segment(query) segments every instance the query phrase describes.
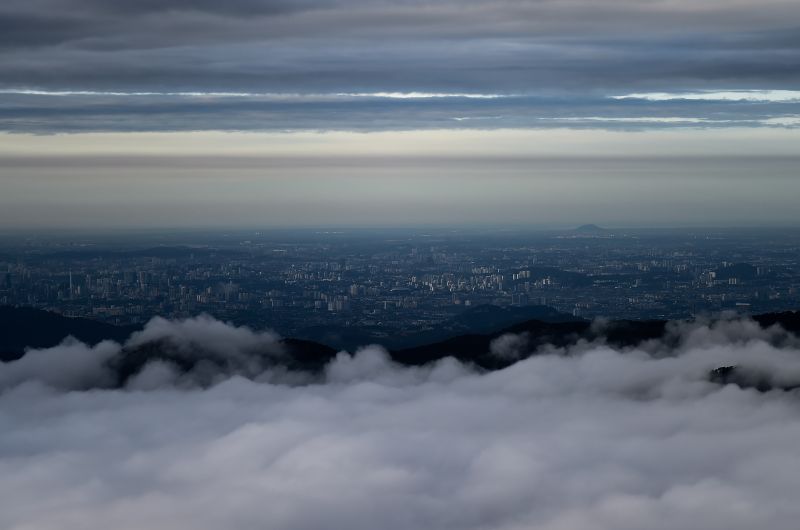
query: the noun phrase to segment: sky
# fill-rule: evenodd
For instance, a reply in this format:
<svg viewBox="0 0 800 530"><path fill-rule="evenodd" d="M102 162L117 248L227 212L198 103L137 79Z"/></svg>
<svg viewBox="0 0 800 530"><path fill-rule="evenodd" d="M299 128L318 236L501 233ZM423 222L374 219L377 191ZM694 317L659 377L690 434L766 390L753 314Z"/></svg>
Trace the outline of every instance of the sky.
<svg viewBox="0 0 800 530"><path fill-rule="evenodd" d="M789 198L800 192L796 171L800 124L800 3L786 0L501 0L419 1L409 0L192 1L4 0L0 14L0 229L38 228L474 224L550 226L591 222L616 226L714 225L794 225L797 221Z"/></svg>
<svg viewBox="0 0 800 530"><path fill-rule="evenodd" d="M422 367L397 366L378 345L336 356L319 375L305 379L280 367L280 339L275 334L234 327L204 316L178 322L156 318L126 341L127 349L157 341L172 345L176 355L200 355L216 361L184 374L166 362L154 359L118 389L110 367L124 354L121 345L108 341L92 347L72 340L45 350L32 350L19 360L0 364L0 489L3 493L0 526L8 530L183 529L360 529L632 530L793 528L800 514L797 440L800 432L797 391L763 391L709 381L710 370L734 365L742 378L795 389L800 381L800 345L796 336L747 321L673 324L667 337L622 352L600 342L560 350L553 347L496 372L484 373L450 358ZM523 352L524 337L504 336L492 343L491 352L508 360Z"/></svg>

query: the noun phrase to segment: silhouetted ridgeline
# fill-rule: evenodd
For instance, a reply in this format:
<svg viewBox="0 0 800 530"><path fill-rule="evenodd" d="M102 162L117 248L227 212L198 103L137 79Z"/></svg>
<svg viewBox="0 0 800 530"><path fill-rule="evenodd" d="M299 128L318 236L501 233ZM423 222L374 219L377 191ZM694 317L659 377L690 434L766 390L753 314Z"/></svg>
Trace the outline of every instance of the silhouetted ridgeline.
<svg viewBox="0 0 800 530"><path fill-rule="evenodd" d="M212 383L216 373L239 374L248 377L257 377L269 368L310 375L320 373L340 350L317 342L290 338L284 339L269 333L258 333L224 324L207 317L174 323L161 319L141 330L128 327L118 327L85 319L66 317L35 309L2 307L0 311L0 359L5 362L24 357L26 347L38 349L56 346L69 335L91 346L107 339L124 345L119 352L107 361L117 385L123 385L154 361L160 361L178 372L193 373L196 380ZM568 321L529 320L484 333L465 334L421 346L389 349L391 360L404 365L419 366L449 357L484 370L499 369L547 349L572 347L582 342L601 342L618 349L639 346L655 341L668 348L674 348L684 335L674 331L691 323L663 321L613 321L603 322L572 319ZM777 325L794 334L800 333L800 312L784 312L756 316L749 325L765 329ZM770 386L761 381L743 379L734 366L721 366L708 375L712 381L750 386L763 390ZM497 316L496 310L483 309L477 312Z"/></svg>
<svg viewBox="0 0 800 530"><path fill-rule="evenodd" d="M298 344L318 343L329 349L350 351L367 344L380 344L386 348L398 350L441 342L451 338L472 333L492 333L521 322L532 320L548 322L579 321L579 319L546 306L504 307L488 305L481 305L468 309L432 330L410 330L406 333L387 337L384 330L378 329L345 328L338 326L318 326L306 329L295 339L285 339L285 343ZM105 340L111 340L122 343L134 332L141 330L142 326L118 326L83 318L71 318L52 312L25 307L0 306L0 360L18 359L27 348L44 348L56 346L69 335L91 346Z"/></svg>
<svg viewBox="0 0 800 530"><path fill-rule="evenodd" d="M92 345L107 339L123 343L132 333L141 328L130 326L118 326L83 318L69 318L56 313L25 307L0 306L0 360L6 361L20 357L27 348L45 348L55 346L69 336Z"/></svg>

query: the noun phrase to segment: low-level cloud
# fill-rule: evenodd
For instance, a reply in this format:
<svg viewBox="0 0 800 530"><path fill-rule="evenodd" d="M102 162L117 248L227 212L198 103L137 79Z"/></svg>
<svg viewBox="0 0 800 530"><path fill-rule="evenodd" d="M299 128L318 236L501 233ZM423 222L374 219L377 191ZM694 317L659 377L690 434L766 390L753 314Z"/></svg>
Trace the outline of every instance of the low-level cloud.
<svg viewBox="0 0 800 530"><path fill-rule="evenodd" d="M800 410L796 391L763 391L711 380L710 371L724 365L786 387L800 380L800 353L796 338L777 329L764 330L746 321L673 327L668 338L623 352L601 344L581 344L567 350L550 349L497 372L480 373L449 358L430 366L410 368L397 365L376 345L352 354L340 353L316 380L299 382L227 373L211 386L185 386L166 376L160 361L147 366L148 384L109 391L99 384L87 392L86 377L123 348L106 342L92 349L70 341L53 349L29 352L20 362L0 365L0 527L11 529L179 528L362 529L450 528L455 529L739 529L792 527L798 516ZM133 340L157 339L192 344L235 358L257 346L273 344L276 337L230 327L208 319L173 323L158 321ZM512 346L515 356L525 343L508 337L496 346Z"/></svg>

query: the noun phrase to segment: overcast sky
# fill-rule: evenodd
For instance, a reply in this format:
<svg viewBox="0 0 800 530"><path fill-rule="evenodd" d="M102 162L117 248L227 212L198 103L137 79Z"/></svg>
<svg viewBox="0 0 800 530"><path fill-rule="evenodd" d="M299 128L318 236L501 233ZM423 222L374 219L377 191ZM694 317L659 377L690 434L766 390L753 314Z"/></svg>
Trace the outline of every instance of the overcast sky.
<svg viewBox="0 0 800 530"><path fill-rule="evenodd" d="M140 0L5 0L0 11L4 86L59 90L295 92L308 93L397 91L503 93L615 92L712 88L797 88L800 5L790 0L480 0L435 1L395 0Z"/></svg>
<svg viewBox="0 0 800 530"><path fill-rule="evenodd" d="M791 163L800 139L800 4L794 1L688 0L395 1L389 0L267 0L195 1L5 0L0 7L0 222L5 226L242 225L343 224L425 222L553 223L591 221L618 224L791 224L794 218L785 198L798 192ZM585 158L610 158L591 169ZM191 162L201 155L208 163L201 169Z"/></svg>

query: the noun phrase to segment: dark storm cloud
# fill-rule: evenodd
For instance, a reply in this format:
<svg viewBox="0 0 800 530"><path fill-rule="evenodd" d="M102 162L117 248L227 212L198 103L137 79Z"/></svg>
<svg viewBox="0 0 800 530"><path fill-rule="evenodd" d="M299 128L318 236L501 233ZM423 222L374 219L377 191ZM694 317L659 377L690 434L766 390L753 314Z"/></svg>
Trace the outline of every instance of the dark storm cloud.
<svg viewBox="0 0 800 530"><path fill-rule="evenodd" d="M797 470L800 417L797 391L762 391L709 380L710 369L735 364L742 373L787 387L800 382L800 354L796 338L776 329L765 330L747 320L674 327L671 344L657 341L624 352L599 344L584 344L568 350L552 350L493 373L479 373L449 358L427 367L398 367L377 345L335 357L316 381L293 381L264 377L251 380L227 371L210 387L187 386L168 365L153 361L124 389L106 390L102 364L120 349L107 342L92 349L74 342L26 354L35 360L0 365L0 524L9 530L182 528L207 529L435 529L635 530L791 528L800 514L795 493L800 486ZM274 344L275 337L200 319L184 322L156 321L134 341L167 339L181 345L204 344L222 356L237 358L256 346ZM507 337L493 346L495 354L514 358L525 346L524 337Z"/></svg>

